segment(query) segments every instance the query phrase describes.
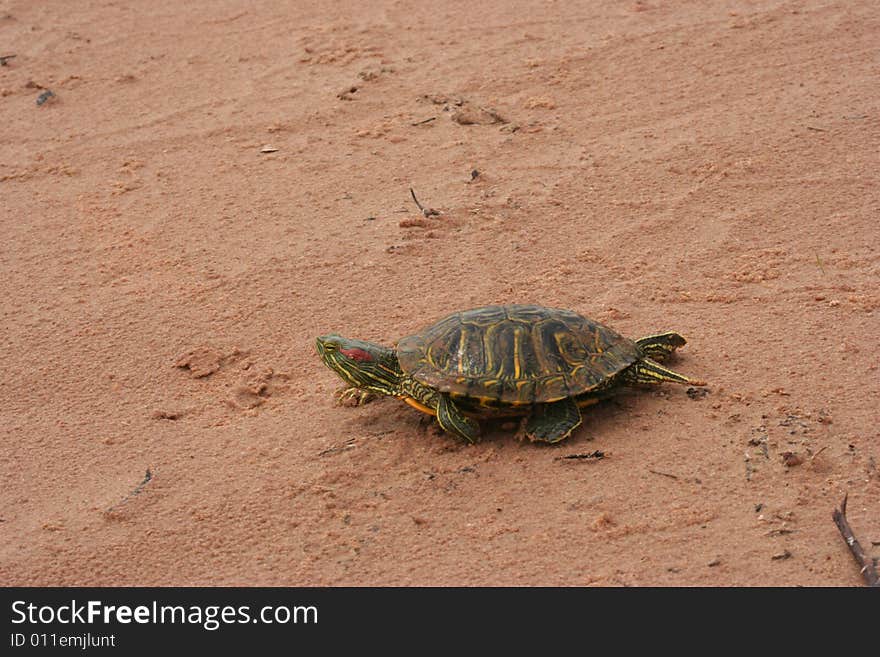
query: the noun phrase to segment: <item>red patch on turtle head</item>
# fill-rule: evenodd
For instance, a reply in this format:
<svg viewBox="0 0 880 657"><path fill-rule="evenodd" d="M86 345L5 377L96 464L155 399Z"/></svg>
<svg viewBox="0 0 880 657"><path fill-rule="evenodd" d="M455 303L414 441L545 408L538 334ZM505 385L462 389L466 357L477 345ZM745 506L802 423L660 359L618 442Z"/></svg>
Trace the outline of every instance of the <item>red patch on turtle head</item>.
<svg viewBox="0 0 880 657"><path fill-rule="evenodd" d="M369 362L374 360L371 354L362 349L356 348L350 349L340 349L340 353L353 360L360 362Z"/></svg>

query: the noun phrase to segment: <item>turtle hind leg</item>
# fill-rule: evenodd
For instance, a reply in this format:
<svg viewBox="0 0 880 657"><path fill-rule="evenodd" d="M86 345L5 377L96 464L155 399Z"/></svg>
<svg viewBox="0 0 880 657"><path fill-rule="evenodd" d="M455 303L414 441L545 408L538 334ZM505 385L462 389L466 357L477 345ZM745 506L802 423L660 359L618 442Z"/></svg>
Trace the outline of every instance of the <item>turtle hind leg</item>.
<svg viewBox="0 0 880 657"><path fill-rule="evenodd" d="M556 443L566 438L582 423L582 417L578 405L574 399L569 398L555 402L537 405L528 419L526 425L526 434L530 440L551 443Z"/></svg>
<svg viewBox="0 0 880 657"><path fill-rule="evenodd" d="M445 431L459 435L470 443L476 442L479 438L479 427L477 423L463 414L460 408L445 394L440 394L436 412L437 421Z"/></svg>
<svg viewBox="0 0 880 657"><path fill-rule="evenodd" d="M649 358L644 358L631 366L623 374L625 382L630 384L657 385L667 382L693 386L706 386L705 382L700 380L692 379L664 367Z"/></svg>
<svg viewBox="0 0 880 657"><path fill-rule="evenodd" d="M636 340L636 343L647 357L657 362L662 362L672 355L676 349L685 345L686 341L684 337L675 332L668 332L649 336Z"/></svg>

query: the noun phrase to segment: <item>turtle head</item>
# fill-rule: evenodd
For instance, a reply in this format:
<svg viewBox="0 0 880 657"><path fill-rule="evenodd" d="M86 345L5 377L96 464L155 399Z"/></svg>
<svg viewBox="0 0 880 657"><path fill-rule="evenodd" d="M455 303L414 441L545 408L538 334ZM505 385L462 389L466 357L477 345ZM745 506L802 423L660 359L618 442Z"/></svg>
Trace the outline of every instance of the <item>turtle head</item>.
<svg viewBox="0 0 880 657"><path fill-rule="evenodd" d="M317 337L316 344L317 351L324 363L349 385L355 387L393 396L400 382L401 373L395 350L374 343L353 339L345 338L336 334Z"/></svg>

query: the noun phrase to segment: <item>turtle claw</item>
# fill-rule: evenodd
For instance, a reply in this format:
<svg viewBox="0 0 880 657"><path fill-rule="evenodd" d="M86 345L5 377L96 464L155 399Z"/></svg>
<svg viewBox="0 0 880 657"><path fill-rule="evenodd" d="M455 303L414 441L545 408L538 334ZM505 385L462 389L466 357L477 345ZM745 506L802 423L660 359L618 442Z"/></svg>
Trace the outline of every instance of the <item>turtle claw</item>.
<svg viewBox="0 0 880 657"><path fill-rule="evenodd" d="M341 406L351 407L355 407L363 405L375 399L376 395L372 392L366 391L356 387L345 387L336 391L335 395L337 404Z"/></svg>

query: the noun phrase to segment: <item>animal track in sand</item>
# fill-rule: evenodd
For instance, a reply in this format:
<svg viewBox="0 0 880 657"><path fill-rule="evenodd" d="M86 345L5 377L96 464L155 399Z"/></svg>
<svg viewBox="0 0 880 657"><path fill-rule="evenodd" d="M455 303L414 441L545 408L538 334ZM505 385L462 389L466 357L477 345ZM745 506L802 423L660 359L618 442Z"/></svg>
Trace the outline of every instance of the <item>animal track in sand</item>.
<svg viewBox="0 0 880 657"><path fill-rule="evenodd" d="M193 378L204 378L216 372L226 365L246 356L247 353L235 348L229 353L221 353L209 347L201 346L184 353L177 358L174 365L175 367L188 370Z"/></svg>
<svg viewBox="0 0 880 657"><path fill-rule="evenodd" d="M279 389L280 383L288 380L288 376L284 374L277 374L269 367L260 372L253 374L235 388L232 398L227 403L232 408L240 410L247 410L254 409L262 405Z"/></svg>

